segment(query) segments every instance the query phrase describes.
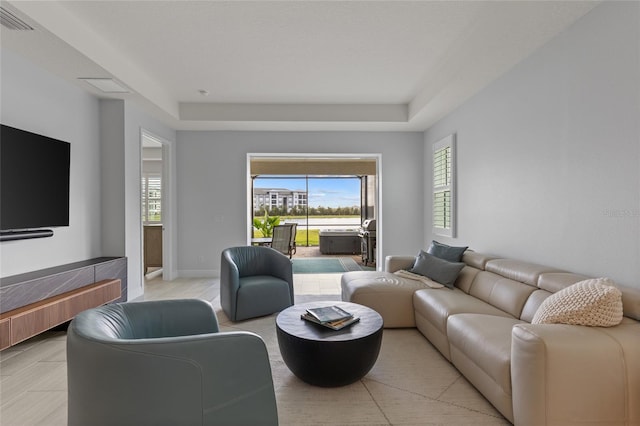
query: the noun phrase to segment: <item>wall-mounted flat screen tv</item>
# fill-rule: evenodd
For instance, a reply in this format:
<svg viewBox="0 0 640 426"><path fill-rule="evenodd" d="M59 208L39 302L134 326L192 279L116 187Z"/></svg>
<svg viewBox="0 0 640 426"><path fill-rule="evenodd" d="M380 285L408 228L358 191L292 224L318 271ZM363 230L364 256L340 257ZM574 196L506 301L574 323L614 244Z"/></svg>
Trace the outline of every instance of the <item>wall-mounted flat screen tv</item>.
<svg viewBox="0 0 640 426"><path fill-rule="evenodd" d="M70 143L4 125L1 125L0 144L0 229L3 235L12 232L48 227L69 226Z"/></svg>

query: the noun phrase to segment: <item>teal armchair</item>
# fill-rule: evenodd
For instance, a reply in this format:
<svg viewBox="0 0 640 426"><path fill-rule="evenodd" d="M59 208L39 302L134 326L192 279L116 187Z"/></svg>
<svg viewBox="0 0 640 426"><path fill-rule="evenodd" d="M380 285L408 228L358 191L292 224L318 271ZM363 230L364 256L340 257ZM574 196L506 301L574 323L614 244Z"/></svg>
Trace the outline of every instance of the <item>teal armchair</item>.
<svg viewBox="0 0 640 426"><path fill-rule="evenodd" d="M294 296L292 264L290 259L272 248L259 246L241 246L228 248L223 251L221 256L220 297L223 310L230 320L237 321L271 314L280 311L293 304Z"/></svg>
<svg viewBox="0 0 640 426"><path fill-rule="evenodd" d="M69 325L67 341L68 399L68 422L69 426L134 425L278 425L277 410L270 365L265 344L258 335L247 332L219 332L217 319L211 305L206 301L192 299L113 304L81 312Z"/></svg>

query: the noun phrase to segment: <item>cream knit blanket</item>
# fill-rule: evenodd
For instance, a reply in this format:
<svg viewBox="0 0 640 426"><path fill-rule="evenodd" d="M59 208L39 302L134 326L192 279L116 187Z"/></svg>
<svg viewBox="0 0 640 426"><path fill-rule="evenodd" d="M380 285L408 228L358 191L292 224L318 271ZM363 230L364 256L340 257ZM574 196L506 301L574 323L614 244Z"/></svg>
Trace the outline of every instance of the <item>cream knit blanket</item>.
<svg viewBox="0 0 640 426"><path fill-rule="evenodd" d="M427 277L405 270L399 270L393 273L400 277L404 278L418 281L426 285L431 288L441 288L445 286L432 280Z"/></svg>

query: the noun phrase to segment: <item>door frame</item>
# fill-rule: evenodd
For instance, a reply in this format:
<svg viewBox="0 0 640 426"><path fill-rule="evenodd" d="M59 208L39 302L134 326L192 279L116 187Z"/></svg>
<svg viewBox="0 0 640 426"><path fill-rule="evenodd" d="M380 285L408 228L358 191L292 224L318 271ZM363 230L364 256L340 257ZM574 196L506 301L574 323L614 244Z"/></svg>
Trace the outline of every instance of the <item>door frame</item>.
<svg viewBox="0 0 640 426"><path fill-rule="evenodd" d="M261 158L289 158L330 159L334 158L339 159L374 159L376 164L375 214L376 222L376 269L381 270L383 262L380 261L380 253L383 253L383 215L381 206L382 194L382 153L292 153L254 152L252 153L247 153L246 166L246 185L247 189L246 208L246 241L247 245L251 245L252 225L253 214L252 209L252 191L251 160Z"/></svg>
<svg viewBox="0 0 640 426"><path fill-rule="evenodd" d="M176 269L174 265L173 242L173 234L175 217L172 210L174 205L173 201L174 195L172 179L173 175L172 171L173 159L172 142L157 135L147 129L141 128L140 133L140 175L139 182L141 182L143 171L143 138L148 138L162 145L162 172L161 176L162 186L162 247L163 255L162 278L166 281L170 281L176 278ZM141 253L142 267L142 281L144 284L144 224L140 216Z"/></svg>

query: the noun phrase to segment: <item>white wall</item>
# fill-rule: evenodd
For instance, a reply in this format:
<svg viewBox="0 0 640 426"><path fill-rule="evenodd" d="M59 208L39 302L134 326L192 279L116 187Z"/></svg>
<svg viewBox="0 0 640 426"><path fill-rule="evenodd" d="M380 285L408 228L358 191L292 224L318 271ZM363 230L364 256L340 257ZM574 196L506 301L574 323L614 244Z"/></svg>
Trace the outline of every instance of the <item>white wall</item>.
<svg viewBox="0 0 640 426"><path fill-rule="evenodd" d="M100 209L99 106L97 99L78 88L42 70L20 56L3 48L0 52L1 58L1 103L0 120L3 124L41 134L71 143L70 196L70 226L55 228L53 237L28 240L9 241L0 243L0 275L4 277L12 275L87 259L101 255Z"/></svg>
<svg viewBox="0 0 640 426"><path fill-rule="evenodd" d="M425 132L426 153L430 152L432 143L450 133L457 133L458 165L458 239L439 239L453 244L468 245L477 251L531 261L593 276L608 276L622 284L640 288L640 4L636 2L615 2L601 5L453 113ZM430 207L426 209L427 224L431 222ZM426 242L433 237L427 227ZM426 161L427 172L430 176L430 162Z"/></svg>
<svg viewBox="0 0 640 426"><path fill-rule="evenodd" d="M102 100L101 104L102 150L102 201L105 218L102 223L104 238L102 249L105 255L128 257L128 301L143 294L141 201L141 133L144 129L164 139L169 143L170 157L175 154L175 131L143 113L140 109L128 102L120 100ZM174 216L167 225L174 233L176 228Z"/></svg>
<svg viewBox="0 0 640 426"><path fill-rule="evenodd" d="M103 253L107 253L111 256L125 256L125 214L124 201L125 179L124 116L124 102L120 100L105 100L100 101L101 179L101 207L102 215L101 230L103 235L101 248Z"/></svg>
<svg viewBox="0 0 640 426"><path fill-rule="evenodd" d="M169 145L170 154L167 161L171 161L171 157L175 155L175 147L176 135L175 131L145 113L139 107L125 101L125 192L124 196L125 206L125 243L126 255L129 259L128 265L129 289L129 301L143 294L142 237L141 204L141 174L142 164L141 133L143 129L165 140ZM174 216L169 212L165 212L165 218L169 219L165 225L175 234L176 225ZM164 234L162 238L168 238L169 246L172 246L173 236ZM168 185L174 187L175 183L169 182ZM170 179L175 180L175 173Z"/></svg>
<svg viewBox="0 0 640 426"><path fill-rule="evenodd" d="M247 153L382 153L382 217L384 230L382 258L388 254L414 254L422 247L423 223L423 135L419 133L316 132L193 132L179 131L177 135L178 211L178 270L182 276L205 276L219 274L220 255L224 248L237 245L246 245L247 237Z"/></svg>
<svg viewBox="0 0 640 426"><path fill-rule="evenodd" d="M169 156L175 157L175 131L144 113L137 107L121 100L100 100L6 49L1 49L1 103L0 118L4 124L63 140L71 143L70 227L54 228L54 236L50 238L1 242L0 247L0 273L3 277L101 256L128 256L129 301L142 294L141 222L140 203L141 151L140 135L143 128L167 140ZM175 192L175 169L170 185ZM178 226L173 223L173 234Z"/></svg>

